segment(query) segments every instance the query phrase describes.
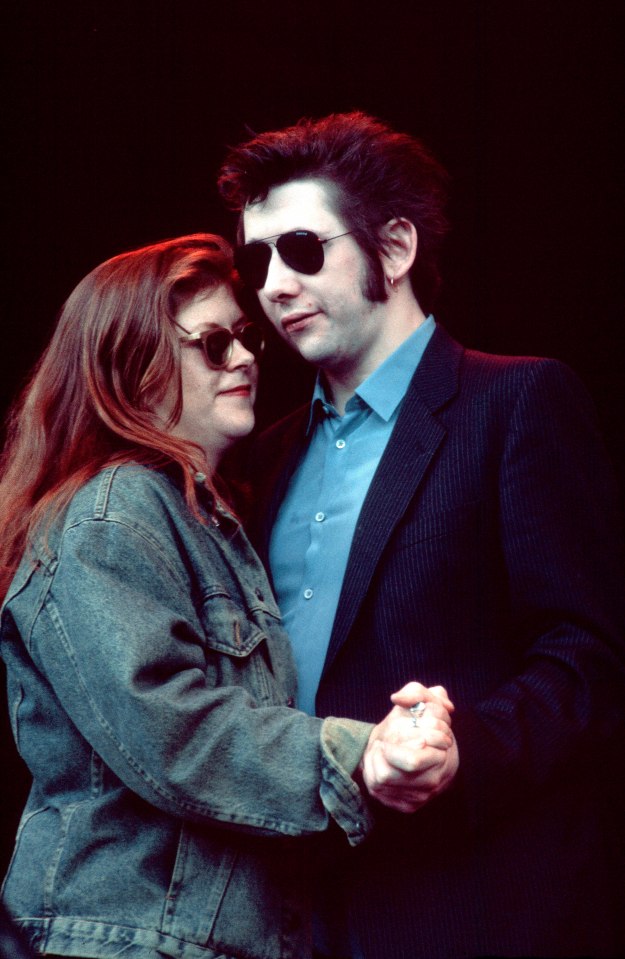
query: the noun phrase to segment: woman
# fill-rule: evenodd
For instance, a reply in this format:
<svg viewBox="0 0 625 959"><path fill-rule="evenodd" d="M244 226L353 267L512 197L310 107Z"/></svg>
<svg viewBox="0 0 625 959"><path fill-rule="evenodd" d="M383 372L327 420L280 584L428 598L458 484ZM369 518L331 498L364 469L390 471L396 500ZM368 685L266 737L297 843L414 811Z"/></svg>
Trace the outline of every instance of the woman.
<svg viewBox="0 0 625 959"><path fill-rule="evenodd" d="M262 333L241 312L229 245L217 237L196 234L114 257L91 272L70 295L49 346L11 419L0 485L1 557L3 575L2 653L8 670L10 712L17 745L34 778L2 895L37 951L47 955L91 957L274 957L311 955L302 837L325 831L331 823L355 846L372 825L364 783L394 747L386 742L411 736L421 763L449 746L448 711L432 705L422 729L414 729L399 704L378 727L348 720L317 719L294 710L295 680L289 647L265 573L223 497L216 475L222 454L251 430ZM437 694L418 688L418 698L434 700ZM405 707L415 700L405 694L394 699Z"/></svg>

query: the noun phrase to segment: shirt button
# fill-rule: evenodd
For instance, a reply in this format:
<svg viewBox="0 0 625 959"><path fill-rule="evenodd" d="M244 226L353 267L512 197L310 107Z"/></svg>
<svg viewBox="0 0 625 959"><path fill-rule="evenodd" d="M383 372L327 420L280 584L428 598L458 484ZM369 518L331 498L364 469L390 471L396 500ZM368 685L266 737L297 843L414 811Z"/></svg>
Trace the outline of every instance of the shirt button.
<svg viewBox="0 0 625 959"><path fill-rule="evenodd" d="M315 516L315 520L318 522L322 522L325 518L325 513L320 511L318 512L317 512Z"/></svg>
<svg viewBox="0 0 625 959"><path fill-rule="evenodd" d="M336 441L336 448L339 449L343 449L346 445L346 443L344 439L340 439Z"/></svg>
<svg viewBox="0 0 625 959"><path fill-rule="evenodd" d="M303 595L305 599L311 599L313 595L313 590L310 588L308 588L304 590Z"/></svg>

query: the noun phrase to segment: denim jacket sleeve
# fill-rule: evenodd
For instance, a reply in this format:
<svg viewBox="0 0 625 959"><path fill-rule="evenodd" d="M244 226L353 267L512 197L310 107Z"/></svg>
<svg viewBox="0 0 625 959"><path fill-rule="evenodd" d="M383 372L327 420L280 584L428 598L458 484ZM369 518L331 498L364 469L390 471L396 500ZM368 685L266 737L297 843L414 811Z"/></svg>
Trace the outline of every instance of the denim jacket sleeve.
<svg viewBox="0 0 625 959"><path fill-rule="evenodd" d="M226 827L265 834L304 835L322 831L333 818L354 846L368 833L372 823L371 811L352 777L373 727L366 723L330 718L322 721L289 707L280 658L291 655L278 618L260 614L250 628L235 621L234 635L225 625L234 599L197 584L175 523L141 524L120 517L84 518L66 527L56 559L45 572L48 581L26 639L36 666L48 679L71 722L118 779L157 808L173 816L196 821L216 821ZM219 554L206 550L206 563L220 563ZM219 568L210 582L224 580Z"/></svg>

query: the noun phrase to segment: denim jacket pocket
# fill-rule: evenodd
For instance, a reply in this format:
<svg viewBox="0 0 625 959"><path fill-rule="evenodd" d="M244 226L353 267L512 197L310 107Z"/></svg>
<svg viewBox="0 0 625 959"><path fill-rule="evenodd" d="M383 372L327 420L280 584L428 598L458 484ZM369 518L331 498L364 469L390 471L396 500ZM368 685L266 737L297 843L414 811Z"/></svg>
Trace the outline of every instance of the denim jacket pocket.
<svg viewBox="0 0 625 959"><path fill-rule="evenodd" d="M307 880L302 876L299 848L286 841L275 840L268 849L266 840L259 841L247 836L242 842L238 837L186 823L180 831L177 856L167 896L161 932L174 940L214 950L210 955L259 955L259 942L263 944L262 954L268 959L280 959L287 956L302 957L308 953L307 910L304 906L308 896Z"/></svg>
<svg viewBox="0 0 625 959"><path fill-rule="evenodd" d="M214 838L210 830L200 837L197 828L189 824L181 826L176 859L165 903L161 932L179 939L207 945L210 939L218 910L230 880L237 854L231 845L218 839L218 833ZM202 891L201 902L190 892L199 887Z"/></svg>
<svg viewBox="0 0 625 959"><path fill-rule="evenodd" d="M260 705L284 704L285 695L274 673L268 632L264 627L264 615L272 616L271 610L264 607L252 611L246 616L240 601L235 601L225 587L217 585L205 592L202 603L201 618L207 645L207 680L215 687L233 685L245 687Z"/></svg>

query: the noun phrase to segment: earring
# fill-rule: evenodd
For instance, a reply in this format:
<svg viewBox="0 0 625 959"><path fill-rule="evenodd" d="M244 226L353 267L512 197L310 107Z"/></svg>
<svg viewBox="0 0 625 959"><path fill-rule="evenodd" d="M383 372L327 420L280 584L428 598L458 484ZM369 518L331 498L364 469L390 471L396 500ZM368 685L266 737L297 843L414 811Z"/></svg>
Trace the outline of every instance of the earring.
<svg viewBox="0 0 625 959"><path fill-rule="evenodd" d="M392 289L394 287L394 283L395 281L393 276L391 276L387 279L389 279L389 283Z"/></svg>

